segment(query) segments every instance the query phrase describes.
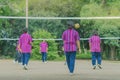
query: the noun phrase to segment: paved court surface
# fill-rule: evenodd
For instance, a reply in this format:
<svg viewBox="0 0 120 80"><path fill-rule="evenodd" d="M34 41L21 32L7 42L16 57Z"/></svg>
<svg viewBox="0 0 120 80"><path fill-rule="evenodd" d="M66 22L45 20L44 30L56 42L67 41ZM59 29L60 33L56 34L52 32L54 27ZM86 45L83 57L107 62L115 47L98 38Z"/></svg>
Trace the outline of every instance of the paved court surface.
<svg viewBox="0 0 120 80"><path fill-rule="evenodd" d="M29 64L29 70L23 70L23 69L22 65L16 63L15 65L12 60L0 60L0 80L120 80L120 61L103 61L103 64L102 62L103 69L99 69L93 70L91 66L91 61L89 60L77 60L76 63L74 75L70 76L70 73L69 75L67 67L66 64L65 66L63 61L55 61L57 62L50 61L47 63L43 63L40 61L30 61Z"/></svg>

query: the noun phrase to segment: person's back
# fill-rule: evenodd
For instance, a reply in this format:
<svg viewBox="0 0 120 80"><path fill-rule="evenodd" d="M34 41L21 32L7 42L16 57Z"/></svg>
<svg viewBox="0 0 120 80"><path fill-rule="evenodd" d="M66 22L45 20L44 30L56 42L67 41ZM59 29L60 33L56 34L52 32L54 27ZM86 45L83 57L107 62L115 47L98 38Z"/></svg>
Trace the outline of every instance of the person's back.
<svg viewBox="0 0 120 80"><path fill-rule="evenodd" d="M100 37L98 35L94 35L90 37L89 41L91 45L90 46L92 52L100 52L100 42L101 44Z"/></svg>
<svg viewBox="0 0 120 80"><path fill-rule="evenodd" d="M27 53L27 52L31 52L31 44L32 40L31 36L27 33L23 33L20 37L20 43L22 51L22 52Z"/></svg>
<svg viewBox="0 0 120 80"><path fill-rule="evenodd" d="M62 36L64 43L64 49L66 52L75 51L76 51L76 46L77 48L76 43L76 41L79 40L79 36L77 31L73 29L68 29L64 31Z"/></svg>
<svg viewBox="0 0 120 80"><path fill-rule="evenodd" d="M30 35L30 34L27 33L27 29L26 28L23 30L23 34L20 36L19 41L19 47L20 51L22 54L22 64L25 70L27 70L27 66L30 58L31 50L32 46L31 48L32 38Z"/></svg>
<svg viewBox="0 0 120 80"><path fill-rule="evenodd" d="M96 69L96 61L97 59L97 64L100 69L102 69L101 64L101 59L102 61L101 56L101 50L100 45L101 41L99 36L97 32L95 30L93 34L89 39L89 45L92 56L92 61L93 69Z"/></svg>
<svg viewBox="0 0 120 80"><path fill-rule="evenodd" d="M44 40L42 40L44 41L40 43L40 51L42 55L42 61L46 63L47 59L48 46L47 42Z"/></svg>
<svg viewBox="0 0 120 80"><path fill-rule="evenodd" d="M47 52L48 45L47 42L41 42L40 45L40 51L43 52Z"/></svg>
<svg viewBox="0 0 120 80"><path fill-rule="evenodd" d="M62 39L64 44L63 48L64 46L64 50L66 58L67 64L70 74L71 76L73 74L74 70L74 68L75 62L77 47L79 51L81 51L80 48L80 41L79 43L80 38L78 33L75 29L74 31L73 27L74 26L73 22L70 22L67 24L68 26L67 25L68 29L63 32L62 37Z"/></svg>

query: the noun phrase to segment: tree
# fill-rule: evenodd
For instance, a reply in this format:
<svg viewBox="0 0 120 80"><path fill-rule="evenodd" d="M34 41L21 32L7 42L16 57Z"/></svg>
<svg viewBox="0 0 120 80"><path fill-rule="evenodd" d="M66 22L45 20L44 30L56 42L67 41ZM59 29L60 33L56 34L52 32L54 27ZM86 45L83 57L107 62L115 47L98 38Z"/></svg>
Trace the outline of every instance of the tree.
<svg viewBox="0 0 120 80"><path fill-rule="evenodd" d="M120 20L81 20L81 24L84 24L86 28L85 30L88 32L85 34L84 32L84 36L85 35L88 35L89 32L90 34L91 32L92 30L97 29L101 37L119 37L120 33L119 34L120 28L119 30L120 26L120 23L118 23ZM100 5L104 3L103 2L100 4L98 4L94 2L93 2L89 4L84 6L83 7L81 10L81 16L87 17L88 16L90 17L95 16L93 17L98 16L116 16L120 14L119 8L115 6L119 4L117 3L112 3L108 5L110 6L104 6ZM120 45L118 43L119 40L104 40L104 44L106 45L102 46L103 47L105 48L103 50L105 51L109 49L110 49L110 57L111 59L115 59L116 55L117 54L120 52L116 52L116 49L118 49ZM105 47L103 46L107 45L108 47L106 50ZM108 3L107 1L103 4ZM89 37L91 35L89 34ZM100 11L95 11L98 10ZM90 28L87 28L88 27Z"/></svg>
<svg viewBox="0 0 120 80"><path fill-rule="evenodd" d="M16 19L0 19L0 33L1 31L0 36L0 38L18 38L22 31L22 28L25 27L25 21L21 19L22 20ZM15 1L17 0L0 0L0 16L21 16L25 14L24 11L23 7L25 6L22 6L26 4L21 4L25 1L24 0L18 1L20 0ZM15 53L15 45L16 41L12 41L8 40L4 41L5 40L1 41L0 39L0 54L4 55L8 55L13 56L13 53Z"/></svg>

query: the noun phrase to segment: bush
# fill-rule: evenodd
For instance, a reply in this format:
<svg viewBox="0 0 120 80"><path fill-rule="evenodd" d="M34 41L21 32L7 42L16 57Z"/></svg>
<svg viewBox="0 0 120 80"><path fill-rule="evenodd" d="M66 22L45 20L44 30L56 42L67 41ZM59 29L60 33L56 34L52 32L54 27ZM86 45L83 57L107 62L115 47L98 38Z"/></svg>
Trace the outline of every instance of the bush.
<svg viewBox="0 0 120 80"><path fill-rule="evenodd" d="M89 52L87 53L77 53L76 58L77 59L91 59L91 53Z"/></svg>
<svg viewBox="0 0 120 80"><path fill-rule="evenodd" d="M59 57L57 53L57 43L53 40L49 40L47 41L48 45L48 52L47 56L48 54L47 59L49 60L53 60ZM39 39L44 39L55 38L57 37L53 36L48 32L44 30L40 30L42 29L38 30L34 32L33 32L32 36L34 37L32 38ZM32 47L33 45L32 54L32 59L38 59L36 60L41 59L41 53L39 51L40 46L39 46L42 41L43 40L37 40L33 42Z"/></svg>

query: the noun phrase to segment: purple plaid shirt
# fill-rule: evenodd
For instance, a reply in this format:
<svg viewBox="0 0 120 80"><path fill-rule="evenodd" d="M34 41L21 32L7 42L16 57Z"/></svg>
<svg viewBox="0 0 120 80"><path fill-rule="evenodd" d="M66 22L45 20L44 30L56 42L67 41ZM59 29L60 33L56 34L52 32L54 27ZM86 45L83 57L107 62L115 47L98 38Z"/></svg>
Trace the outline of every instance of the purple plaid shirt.
<svg viewBox="0 0 120 80"><path fill-rule="evenodd" d="M68 29L64 31L62 35L62 38L64 42L64 46L62 47L64 47L64 51L67 52L76 51L77 50L77 46L76 41L79 40L80 40L80 39L79 35L77 31L73 29Z"/></svg>
<svg viewBox="0 0 120 80"><path fill-rule="evenodd" d="M20 47L22 51L22 53L30 53L31 51L31 49L32 45L31 47L32 37L29 35L31 34L25 33L24 33L20 36L19 41Z"/></svg>
<svg viewBox="0 0 120 80"><path fill-rule="evenodd" d="M47 42L41 42L40 45L40 51L43 52L47 52L48 45Z"/></svg>
<svg viewBox="0 0 120 80"><path fill-rule="evenodd" d="M96 36L94 35L89 38L90 47L90 51L93 52L101 52L100 45L101 41L99 36Z"/></svg>

